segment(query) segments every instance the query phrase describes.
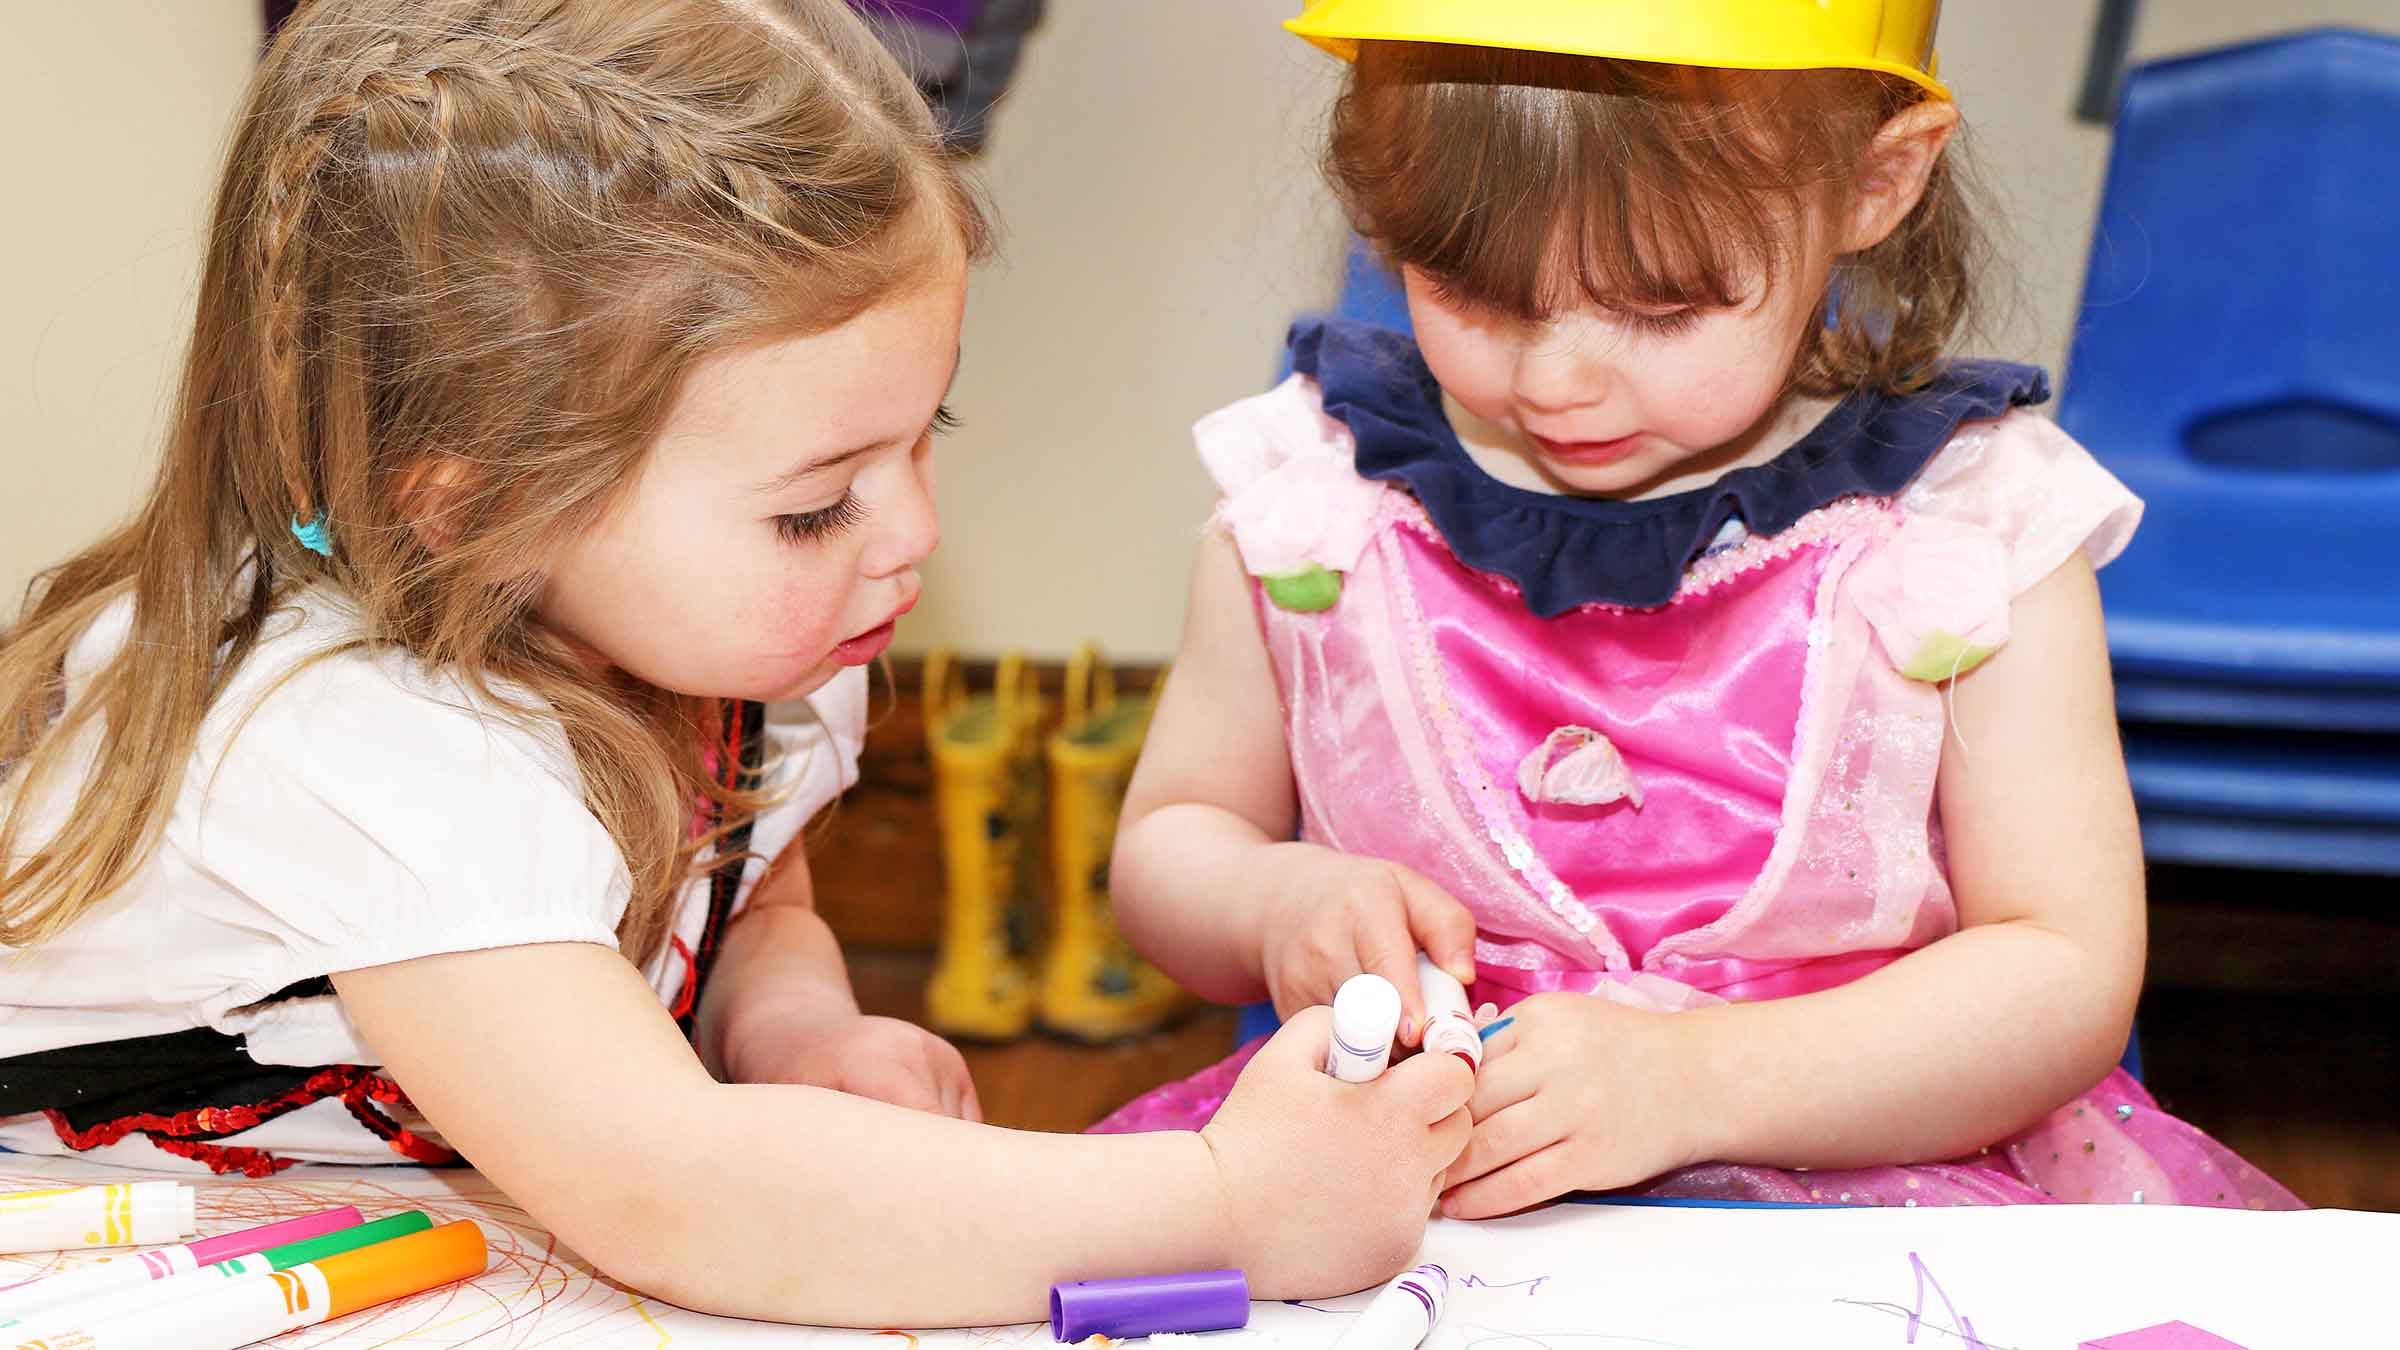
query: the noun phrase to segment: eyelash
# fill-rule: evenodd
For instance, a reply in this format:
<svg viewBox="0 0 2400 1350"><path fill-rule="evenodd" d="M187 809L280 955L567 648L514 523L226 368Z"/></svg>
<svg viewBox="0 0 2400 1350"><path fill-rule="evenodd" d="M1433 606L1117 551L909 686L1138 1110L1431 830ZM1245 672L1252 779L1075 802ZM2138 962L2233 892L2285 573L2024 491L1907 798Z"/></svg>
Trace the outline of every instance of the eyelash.
<svg viewBox="0 0 2400 1350"><path fill-rule="evenodd" d="M1656 313L1627 312L1625 318L1630 325L1645 332L1661 336L1671 336L1687 331L1698 322L1699 312L1694 306L1680 309Z"/></svg>
<svg viewBox="0 0 2400 1350"><path fill-rule="evenodd" d="M1670 337L1687 331L1699 321L1700 313L1697 307L1688 306L1680 309L1657 312L1627 310L1619 311L1627 324L1643 332L1663 337ZM1428 292L1437 303L1447 308L1465 310L1479 308L1478 302L1461 294L1452 284L1428 272L1425 277Z"/></svg>
<svg viewBox="0 0 2400 1350"><path fill-rule="evenodd" d="M1431 273L1423 273L1423 278L1429 295L1436 303L1445 308L1457 309L1470 308L1471 304L1450 281Z"/></svg>
<svg viewBox="0 0 2400 1350"><path fill-rule="evenodd" d="M823 540L856 526L866 515L866 508L854 494L846 493L832 506L806 512L779 515L774 518L776 529L785 542L795 545Z"/></svg>
<svg viewBox="0 0 2400 1350"><path fill-rule="evenodd" d="M806 512L776 515L773 519L776 530L785 542L796 545L821 541L854 527L864 520L868 510L853 493L847 492L831 506ZM939 405L928 427L928 435L939 436L956 430L963 424L947 405Z"/></svg>

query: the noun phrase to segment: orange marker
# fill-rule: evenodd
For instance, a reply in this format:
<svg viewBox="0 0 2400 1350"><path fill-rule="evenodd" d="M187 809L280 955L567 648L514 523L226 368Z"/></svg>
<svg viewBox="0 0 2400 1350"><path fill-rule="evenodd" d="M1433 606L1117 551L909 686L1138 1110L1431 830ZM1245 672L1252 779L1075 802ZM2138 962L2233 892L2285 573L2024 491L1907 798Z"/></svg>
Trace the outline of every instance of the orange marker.
<svg viewBox="0 0 2400 1350"><path fill-rule="evenodd" d="M277 1271L264 1278L229 1280L183 1300L114 1317L96 1312L86 1324L13 1346L13 1350L228 1350L483 1273L489 1260L484 1235L472 1221L461 1220L403 1237Z"/></svg>

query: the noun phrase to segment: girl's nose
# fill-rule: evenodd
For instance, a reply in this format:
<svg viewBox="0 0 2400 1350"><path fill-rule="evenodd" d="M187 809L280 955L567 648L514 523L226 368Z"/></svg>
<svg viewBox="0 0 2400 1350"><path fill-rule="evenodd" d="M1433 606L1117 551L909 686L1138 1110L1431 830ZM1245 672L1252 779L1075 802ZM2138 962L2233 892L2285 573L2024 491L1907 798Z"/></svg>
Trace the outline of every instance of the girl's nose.
<svg viewBox="0 0 2400 1350"><path fill-rule="evenodd" d="M869 575L878 578L907 571L924 562L939 545L940 525L935 499L930 455L921 451L902 473L895 475L895 488L886 498L886 509L875 513L880 528L865 558L864 567Z"/></svg>
<svg viewBox="0 0 2400 1350"><path fill-rule="evenodd" d="M1562 415L1605 402L1610 381L1606 364L1580 336L1550 328L1533 337L1519 351L1513 373L1512 392L1523 410L1543 416Z"/></svg>

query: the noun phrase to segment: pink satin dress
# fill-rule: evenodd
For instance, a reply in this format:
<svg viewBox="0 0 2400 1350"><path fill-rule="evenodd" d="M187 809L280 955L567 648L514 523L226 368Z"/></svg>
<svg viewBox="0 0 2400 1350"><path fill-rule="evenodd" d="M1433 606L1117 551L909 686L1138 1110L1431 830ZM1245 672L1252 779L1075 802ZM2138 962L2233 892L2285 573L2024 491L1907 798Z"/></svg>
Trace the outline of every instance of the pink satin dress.
<svg viewBox="0 0 2400 1350"><path fill-rule="evenodd" d="M1958 929L1933 793L1946 735L1945 681L2006 642L2010 601L2079 551L2101 565L2126 545L2141 505L2055 425L2017 407L2041 396L2040 375L1952 390L1946 409L1891 409L1838 430L1878 442L1857 464L1823 438L1721 493L1689 494L1661 512L1588 510L1646 505L1543 499L1481 477L1438 420L1438 393L1385 339L1335 330L1294 346L1299 375L1198 424L1200 451L1224 495L1219 514L1254 576L1259 620L1277 678L1305 840L1408 864L1457 897L1476 915L1477 1003L1563 990L1657 1011L1805 994L1853 980ZM2120 1069L2028 1131L1948 1163L1817 1172L1712 1164L1659 1177L1640 1190L1657 1196L1899 1205L2061 1201L2296 1207L2291 1194L2200 1131L2163 1111ZM1198 1127L1212 1115L1255 1045L1195 1076L1144 1095L1093 1127L1100 1132ZM1330 608L1287 609L1268 580L1322 569L1341 578ZM1637 539L1665 565L1617 567L1609 551ZM1524 520L1493 540L1495 517L1566 510L1566 522ZM1661 586L1663 604L1577 598L1636 594ZM1544 529L1565 530L1530 555L1515 542ZM1487 568L1464 562L1450 537L1469 537ZM1883 452L1912 434L1926 443L1896 461ZM1693 560L1673 555L1681 539L1701 535Z"/></svg>

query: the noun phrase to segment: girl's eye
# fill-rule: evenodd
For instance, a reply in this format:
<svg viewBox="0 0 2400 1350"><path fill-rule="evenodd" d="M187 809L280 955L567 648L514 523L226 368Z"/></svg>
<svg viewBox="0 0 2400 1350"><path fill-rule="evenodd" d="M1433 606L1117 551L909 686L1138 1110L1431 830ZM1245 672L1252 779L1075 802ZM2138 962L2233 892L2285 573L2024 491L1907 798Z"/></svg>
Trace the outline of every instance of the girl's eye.
<svg viewBox="0 0 2400 1350"><path fill-rule="evenodd" d="M807 512L777 515L773 519L776 530L785 542L797 545L824 540L855 526L864 519L867 509L853 493L845 492L842 498L830 506Z"/></svg>
<svg viewBox="0 0 2400 1350"><path fill-rule="evenodd" d="M929 427L932 434L941 435L955 431L963 424L946 403L938 406Z"/></svg>
<svg viewBox="0 0 2400 1350"><path fill-rule="evenodd" d="M1484 317L1490 314L1490 307L1469 292L1457 281L1428 272L1422 274L1426 292L1438 307L1458 314Z"/></svg>
<svg viewBox="0 0 2400 1350"><path fill-rule="evenodd" d="M1662 336L1671 336L1688 330L1698 322L1700 315L1698 307L1687 307L1662 311L1628 311L1625 316L1628 323L1640 331Z"/></svg>

